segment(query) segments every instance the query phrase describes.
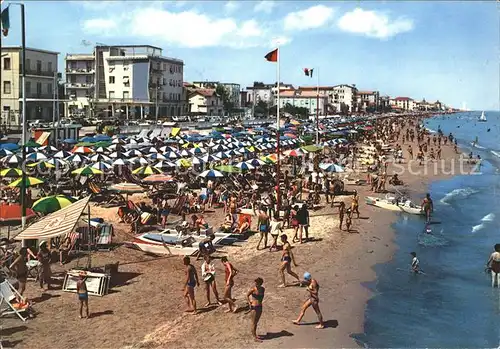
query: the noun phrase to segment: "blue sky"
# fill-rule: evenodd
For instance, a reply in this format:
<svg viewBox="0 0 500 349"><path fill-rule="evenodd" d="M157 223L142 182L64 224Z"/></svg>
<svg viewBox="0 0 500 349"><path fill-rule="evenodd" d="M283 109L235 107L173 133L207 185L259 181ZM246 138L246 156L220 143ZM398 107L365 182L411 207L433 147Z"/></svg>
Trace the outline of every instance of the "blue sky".
<svg viewBox="0 0 500 349"><path fill-rule="evenodd" d="M316 79L306 78L301 70L306 67L313 68L319 73L320 85L353 84L363 90L376 90L391 96L409 96L416 99L439 100L458 108L466 101L468 109L499 110L499 22L497 5L493 2L465 1L461 2L443 1L439 2L407 1L293 2L277 1L256 2L248 1L218 1L214 2L176 1L135 2L103 1L27 1L26 8L28 46L61 52L61 64L67 52L87 52L91 50L81 44L82 40L107 44L148 44L162 47L166 56L183 59L185 63L185 81L200 80L214 80L239 83L243 86L251 85L253 81L274 82L276 78L275 64L266 62L263 56L279 42L281 46L281 81L298 85L316 85ZM19 15L17 8L12 6L10 35L2 40L5 45L20 45Z"/></svg>

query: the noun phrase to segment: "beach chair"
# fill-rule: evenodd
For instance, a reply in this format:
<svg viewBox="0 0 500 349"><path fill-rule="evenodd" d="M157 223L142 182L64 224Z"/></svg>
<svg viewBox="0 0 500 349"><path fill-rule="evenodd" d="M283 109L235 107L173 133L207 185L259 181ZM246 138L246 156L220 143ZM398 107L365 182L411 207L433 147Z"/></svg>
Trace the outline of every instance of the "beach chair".
<svg viewBox="0 0 500 349"><path fill-rule="evenodd" d="M96 244L97 250L102 251L109 251L111 250L112 238L114 234L112 225L105 224L101 224L99 228L99 234L98 239Z"/></svg>
<svg viewBox="0 0 500 349"><path fill-rule="evenodd" d="M0 283L0 316L2 316L14 314L18 316L22 321L26 321L28 317L28 313L30 310L30 305L24 297L20 295L10 282L8 280L4 280L4 281ZM23 316L24 313L27 316Z"/></svg>

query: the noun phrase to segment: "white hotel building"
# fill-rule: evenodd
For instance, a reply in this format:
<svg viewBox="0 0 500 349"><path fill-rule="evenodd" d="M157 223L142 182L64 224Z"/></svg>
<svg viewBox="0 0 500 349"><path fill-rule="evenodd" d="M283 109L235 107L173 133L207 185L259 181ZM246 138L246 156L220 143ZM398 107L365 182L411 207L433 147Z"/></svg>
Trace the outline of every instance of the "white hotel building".
<svg viewBox="0 0 500 349"><path fill-rule="evenodd" d="M66 59L66 94L68 101L65 110L65 115L71 117L87 117L91 116L104 117L119 116L135 118L153 117L168 117L185 114L187 110L187 102L183 96L183 68L184 64L182 60L162 56L162 48L146 45L126 45L124 46L96 46L92 54L67 54Z"/></svg>

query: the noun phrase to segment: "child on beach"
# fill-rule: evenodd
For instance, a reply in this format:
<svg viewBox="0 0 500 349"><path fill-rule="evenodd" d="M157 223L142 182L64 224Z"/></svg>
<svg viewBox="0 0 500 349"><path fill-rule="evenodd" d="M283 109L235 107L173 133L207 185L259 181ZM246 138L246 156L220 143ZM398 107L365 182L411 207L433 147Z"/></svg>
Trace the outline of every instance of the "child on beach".
<svg viewBox="0 0 500 349"><path fill-rule="evenodd" d="M88 296L88 291L86 285L86 276L87 276L86 272L82 271L79 275L79 279L77 282L77 292L80 305L79 312L79 318L82 319L83 317L83 307L85 306L86 311L86 315L85 318L89 318Z"/></svg>

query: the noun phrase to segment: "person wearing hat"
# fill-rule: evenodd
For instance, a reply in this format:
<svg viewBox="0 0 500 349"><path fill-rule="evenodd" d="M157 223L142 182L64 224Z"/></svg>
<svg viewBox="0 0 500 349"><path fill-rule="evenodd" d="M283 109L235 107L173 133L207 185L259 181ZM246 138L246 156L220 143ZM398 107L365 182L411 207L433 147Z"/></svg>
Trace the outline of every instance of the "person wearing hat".
<svg viewBox="0 0 500 349"><path fill-rule="evenodd" d="M39 246L39 251L37 255L37 258L40 263L39 270L39 278L40 288L44 289L44 284L48 285L47 286L47 290L51 289L50 288L50 284L51 272L50 265L51 257L50 252L47 246L47 241L42 241Z"/></svg>
<svg viewBox="0 0 500 349"><path fill-rule="evenodd" d="M319 285L317 281L313 278L309 272L304 272L304 279L303 284L308 284L307 289L309 293L309 297L304 303L297 319L292 322L295 324L300 325L302 319L307 309L312 306L318 317L319 323L316 327L318 329L324 328L323 317L319 307Z"/></svg>
<svg viewBox="0 0 500 349"><path fill-rule="evenodd" d="M79 279L76 286L77 288L77 293L80 305L79 312L79 316L81 320L83 317L83 308L85 305L86 312L86 314L85 318L89 318L88 296L88 291L86 285L86 280L87 274L84 270L79 273Z"/></svg>

